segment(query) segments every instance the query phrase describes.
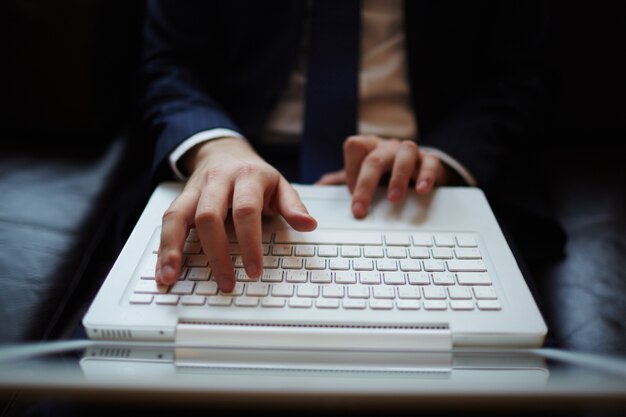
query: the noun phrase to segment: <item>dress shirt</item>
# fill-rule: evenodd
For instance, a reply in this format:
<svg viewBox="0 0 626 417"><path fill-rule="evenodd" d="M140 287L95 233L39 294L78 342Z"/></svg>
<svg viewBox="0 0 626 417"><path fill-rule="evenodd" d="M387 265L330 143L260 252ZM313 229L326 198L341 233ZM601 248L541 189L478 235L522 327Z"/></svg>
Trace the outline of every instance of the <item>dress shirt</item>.
<svg viewBox="0 0 626 417"><path fill-rule="evenodd" d="M379 136L383 138L396 138L402 140L415 140L419 142L417 124L411 105L410 89L406 72L405 38L402 0L362 0L362 13L361 56L359 79L358 134ZM307 36L303 36L301 54L289 80L289 84L267 122L261 141L265 143L297 143L303 129L306 80L306 60L308 45ZM170 154L169 161L172 169L179 178L185 179L177 166L178 161L192 147L203 142L228 136L244 138L240 133L229 129L210 129L193 135L182 143ZM470 185L476 185L474 178L460 163L446 153L433 148L421 147L422 151L432 153L453 169Z"/></svg>

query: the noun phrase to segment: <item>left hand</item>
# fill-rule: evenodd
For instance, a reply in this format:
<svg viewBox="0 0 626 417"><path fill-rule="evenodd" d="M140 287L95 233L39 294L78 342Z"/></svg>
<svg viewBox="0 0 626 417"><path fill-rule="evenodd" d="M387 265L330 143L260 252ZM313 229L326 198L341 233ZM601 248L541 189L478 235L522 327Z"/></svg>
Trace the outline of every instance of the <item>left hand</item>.
<svg viewBox="0 0 626 417"><path fill-rule="evenodd" d="M410 140L386 139L370 135L350 136L344 143L344 170L324 174L316 183L320 185L347 184L352 195L352 212L355 217L362 218L367 214L371 200L383 174L391 172L387 193L388 199L393 202L401 201L405 196L411 180L415 180L415 191L419 194L428 194L435 185L446 185L449 175L449 168L434 155L421 151L416 143Z"/></svg>

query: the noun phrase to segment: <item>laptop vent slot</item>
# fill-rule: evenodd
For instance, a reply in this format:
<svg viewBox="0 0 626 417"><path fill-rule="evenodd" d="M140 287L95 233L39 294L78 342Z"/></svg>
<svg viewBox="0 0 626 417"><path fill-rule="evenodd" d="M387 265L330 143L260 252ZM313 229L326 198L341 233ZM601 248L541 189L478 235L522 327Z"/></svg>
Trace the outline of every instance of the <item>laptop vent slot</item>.
<svg viewBox="0 0 626 417"><path fill-rule="evenodd" d="M130 357L131 349L117 348L100 348L97 355L94 351L91 356L105 357L114 358L126 358Z"/></svg>
<svg viewBox="0 0 626 417"><path fill-rule="evenodd" d="M223 322L216 322L188 319L180 320L180 324L192 324L218 326L243 326L247 327L251 326L256 327L284 327L307 328L314 328L365 329L401 329L424 330L448 330L448 325L442 324L437 324L427 325L429 324L405 325L394 325L390 324L372 325L344 324L329 324L283 323L271 323Z"/></svg>
<svg viewBox="0 0 626 417"><path fill-rule="evenodd" d="M132 334L130 330L110 329L100 329L99 333L101 338L110 339L128 339L132 338ZM93 330L96 331L97 333L97 330Z"/></svg>

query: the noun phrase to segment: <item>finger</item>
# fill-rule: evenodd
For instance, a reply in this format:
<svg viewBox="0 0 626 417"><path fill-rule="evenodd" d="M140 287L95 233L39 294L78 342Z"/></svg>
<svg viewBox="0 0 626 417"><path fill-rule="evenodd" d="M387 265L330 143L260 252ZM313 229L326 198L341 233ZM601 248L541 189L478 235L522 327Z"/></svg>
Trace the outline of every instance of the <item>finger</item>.
<svg viewBox="0 0 626 417"><path fill-rule="evenodd" d="M400 143L395 159L393 163L392 171L388 189L388 199L393 202L398 202L404 198L410 180L414 173L419 156L419 150L417 144L412 141L405 140Z"/></svg>
<svg viewBox="0 0 626 417"><path fill-rule="evenodd" d="M276 202L277 210L290 225L295 229L299 231L313 231L317 226L317 222L308 212L301 200L297 192L287 181L284 177L281 177L276 192Z"/></svg>
<svg viewBox="0 0 626 417"><path fill-rule="evenodd" d="M422 153L422 158L417 177L416 185L415 189L418 194L425 194L431 191L436 181L438 171L442 169L440 160L432 154Z"/></svg>
<svg viewBox="0 0 626 417"><path fill-rule="evenodd" d="M199 191L188 186L175 200L163 215L159 249L158 253L155 278L158 284L165 285L170 285L176 282L181 271L183 256L183 249L189 226L193 223L193 219L198 199Z"/></svg>
<svg viewBox="0 0 626 417"><path fill-rule="evenodd" d="M346 174L345 170L340 170L338 171L332 172L324 174L314 185L337 185L346 183Z"/></svg>
<svg viewBox="0 0 626 417"><path fill-rule="evenodd" d="M197 233L213 274L220 289L226 292L231 292L235 284L235 276L228 248L228 239L225 227L225 221L231 196L232 186L230 181L222 178L207 182L199 199L195 216L195 220Z"/></svg>
<svg viewBox="0 0 626 417"><path fill-rule="evenodd" d="M344 166L346 174L346 183L351 193L354 192L361 167L366 156L375 148L379 141L376 137L370 136L350 136L344 143Z"/></svg>
<svg viewBox="0 0 626 417"><path fill-rule="evenodd" d="M361 166L353 194L352 203L352 211L354 216L358 218L364 217L367 213L372 197L378 186L382 174L389 170L393 164L394 156L393 147L389 146L379 146L365 157Z"/></svg>
<svg viewBox="0 0 626 417"><path fill-rule="evenodd" d="M232 207L233 219L238 242L245 270L247 275L252 278L256 278L262 273L262 214L264 202L264 184L255 176L248 175L239 178L235 184L234 189Z"/></svg>

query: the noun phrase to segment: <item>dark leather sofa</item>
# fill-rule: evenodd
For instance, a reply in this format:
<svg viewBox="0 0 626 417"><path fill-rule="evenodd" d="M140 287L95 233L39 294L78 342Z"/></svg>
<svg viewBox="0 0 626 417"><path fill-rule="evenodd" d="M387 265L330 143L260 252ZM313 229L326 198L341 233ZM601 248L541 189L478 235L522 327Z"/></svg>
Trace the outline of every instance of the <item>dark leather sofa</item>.
<svg viewBox="0 0 626 417"><path fill-rule="evenodd" d="M77 327L83 311L116 255L123 239L149 192L148 174L151 150L131 128L141 11L140 2L120 2L67 0L58 2L11 0L0 5L1 106L0 191L0 343L65 338ZM626 35L618 4L606 1L589 8L568 2L555 2L555 52L560 71L560 89L546 143L532 144L536 161L530 168L539 170L541 184L549 191L550 203L568 235L564 257L531 265L548 324L557 340L563 348L626 356L626 267L626 166L623 160L626 139L624 65L618 58Z"/></svg>

